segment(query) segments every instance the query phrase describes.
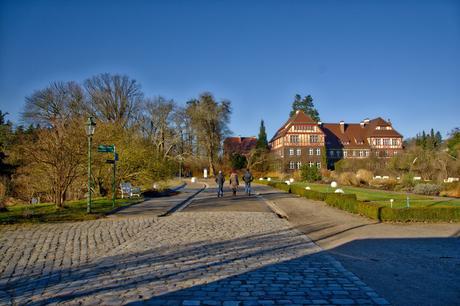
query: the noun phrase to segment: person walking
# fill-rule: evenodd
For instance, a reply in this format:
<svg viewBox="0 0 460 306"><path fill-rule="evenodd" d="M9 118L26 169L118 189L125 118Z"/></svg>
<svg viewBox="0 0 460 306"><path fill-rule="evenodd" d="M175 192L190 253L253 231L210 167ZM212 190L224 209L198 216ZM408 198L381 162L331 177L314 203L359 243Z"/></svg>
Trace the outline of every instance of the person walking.
<svg viewBox="0 0 460 306"><path fill-rule="evenodd" d="M253 181L253 177L252 174L249 169L246 169L246 171L243 177L243 181L245 182L245 193L250 196L251 194L251 182Z"/></svg>
<svg viewBox="0 0 460 306"><path fill-rule="evenodd" d="M218 187L218 191L217 196L219 197L223 197L223 188L225 180L225 176L223 175L222 171L219 171L218 175L216 176L215 181L217 183Z"/></svg>
<svg viewBox="0 0 460 306"><path fill-rule="evenodd" d="M231 186L233 192L233 196L236 196L237 189L239 184L238 176L234 169L231 174L229 182Z"/></svg>

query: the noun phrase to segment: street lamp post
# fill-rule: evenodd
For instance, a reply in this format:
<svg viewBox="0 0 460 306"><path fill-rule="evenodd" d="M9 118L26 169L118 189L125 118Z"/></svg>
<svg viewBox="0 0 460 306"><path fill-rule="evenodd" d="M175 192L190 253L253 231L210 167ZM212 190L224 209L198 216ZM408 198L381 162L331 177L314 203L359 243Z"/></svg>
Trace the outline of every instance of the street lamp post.
<svg viewBox="0 0 460 306"><path fill-rule="evenodd" d="M91 213L91 156L92 138L93 134L94 136L95 128L96 124L94 119L91 115L88 119L86 123L86 133L88 137L88 187L87 208L87 213Z"/></svg>

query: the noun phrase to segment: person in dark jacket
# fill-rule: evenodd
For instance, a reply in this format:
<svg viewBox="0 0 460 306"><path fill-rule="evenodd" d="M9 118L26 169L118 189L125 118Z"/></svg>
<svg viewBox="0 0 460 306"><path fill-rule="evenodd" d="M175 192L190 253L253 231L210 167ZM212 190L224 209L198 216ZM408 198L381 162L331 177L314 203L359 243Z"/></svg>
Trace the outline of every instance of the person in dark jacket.
<svg viewBox="0 0 460 306"><path fill-rule="evenodd" d="M218 175L215 178L215 182L217 183L218 187L218 191L217 196L219 197L223 197L223 188L225 180L225 176L223 175L222 171L219 171Z"/></svg>
<svg viewBox="0 0 460 306"><path fill-rule="evenodd" d="M238 176L235 170L231 174L229 181L230 184L233 192L233 196L236 196L236 194L238 187L239 183Z"/></svg>
<svg viewBox="0 0 460 306"><path fill-rule="evenodd" d="M249 169L246 169L246 171L243 177L243 181L245 182L245 193L250 196L251 194L251 182L253 181L253 177L252 174Z"/></svg>

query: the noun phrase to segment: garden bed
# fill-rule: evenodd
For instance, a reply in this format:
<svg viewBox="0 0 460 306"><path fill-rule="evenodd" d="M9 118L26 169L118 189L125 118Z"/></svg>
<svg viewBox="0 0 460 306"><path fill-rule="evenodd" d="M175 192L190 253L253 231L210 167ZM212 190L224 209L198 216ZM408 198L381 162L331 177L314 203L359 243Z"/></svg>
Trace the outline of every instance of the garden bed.
<svg viewBox="0 0 460 306"><path fill-rule="evenodd" d="M415 201L409 200L410 207L401 207L395 205L405 204L407 195L402 193L394 193L365 189L361 190L355 187L346 188L342 188L345 192L344 194L332 193L333 189L326 185L314 184L308 184L310 190L305 190L306 184L296 183L289 185L283 182L275 181L264 181L257 182L307 198L326 202L328 205L342 209L349 212L359 214L374 219L382 221L387 221L406 222L410 221L425 222L441 222L460 221L460 200L450 200L442 201L437 198L411 194L409 198ZM395 199L392 209L389 199ZM352 188L356 193L349 192Z"/></svg>

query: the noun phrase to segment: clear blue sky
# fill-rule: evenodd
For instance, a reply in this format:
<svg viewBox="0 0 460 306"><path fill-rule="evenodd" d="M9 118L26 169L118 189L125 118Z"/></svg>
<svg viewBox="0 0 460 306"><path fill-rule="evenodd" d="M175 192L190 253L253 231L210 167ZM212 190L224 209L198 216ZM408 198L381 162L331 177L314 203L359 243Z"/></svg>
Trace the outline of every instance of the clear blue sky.
<svg viewBox="0 0 460 306"><path fill-rule="evenodd" d="M100 72L122 73L138 80L147 96L162 95L182 103L204 91L210 91L219 99L232 100L233 110L231 128L235 135L257 135L260 119L265 119L269 138L287 118L294 94L311 94L324 122L358 122L366 117L390 118L396 128L406 137L414 136L419 131L433 127L445 134L453 128L460 126L460 1L221 1L13 1L0 1L0 109L11 114L8 118L17 123L24 104L24 97L54 81L83 80Z"/></svg>

